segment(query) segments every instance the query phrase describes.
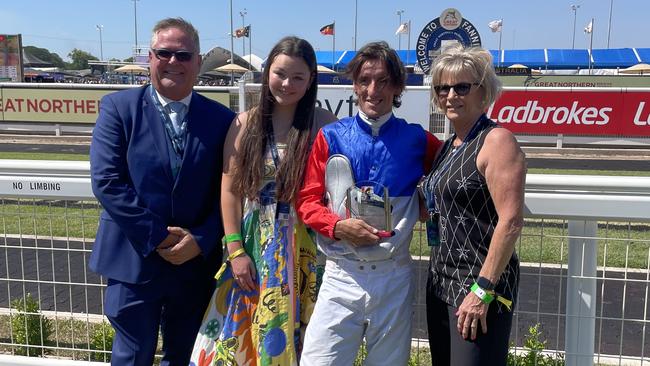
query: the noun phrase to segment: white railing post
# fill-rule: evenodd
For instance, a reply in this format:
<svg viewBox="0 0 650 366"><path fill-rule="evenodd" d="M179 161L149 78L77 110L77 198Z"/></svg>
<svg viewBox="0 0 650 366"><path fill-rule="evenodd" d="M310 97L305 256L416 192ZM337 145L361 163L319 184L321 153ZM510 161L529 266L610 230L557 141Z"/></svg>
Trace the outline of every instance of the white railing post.
<svg viewBox="0 0 650 366"><path fill-rule="evenodd" d="M237 112L241 113L247 110L246 105L246 82L244 77L241 77L238 83L238 93L239 97L238 104L239 111Z"/></svg>
<svg viewBox="0 0 650 366"><path fill-rule="evenodd" d="M596 294L597 258L597 221L590 221L568 220L568 227L569 242L568 247L568 261L565 341L566 359L566 366L580 366L593 365L595 341Z"/></svg>

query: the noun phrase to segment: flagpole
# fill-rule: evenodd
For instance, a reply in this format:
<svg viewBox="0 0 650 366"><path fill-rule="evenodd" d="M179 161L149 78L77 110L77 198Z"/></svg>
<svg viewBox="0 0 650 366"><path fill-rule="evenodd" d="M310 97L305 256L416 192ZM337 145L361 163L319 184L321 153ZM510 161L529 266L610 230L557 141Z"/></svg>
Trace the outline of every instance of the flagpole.
<svg viewBox="0 0 650 366"><path fill-rule="evenodd" d="M410 46L411 36L411 20L409 20L408 23L408 41L407 52L406 56L407 66L409 63Z"/></svg>
<svg viewBox="0 0 650 366"><path fill-rule="evenodd" d="M252 60L252 27L253 26L249 25L249 70L252 70L252 64L251 66Z"/></svg>
<svg viewBox="0 0 650 366"><path fill-rule="evenodd" d="M594 18L592 18L591 21L590 26L591 24L590 40L589 59L589 75L593 74L592 73L592 53L593 47L592 49L593 43Z"/></svg>
<svg viewBox="0 0 650 366"><path fill-rule="evenodd" d="M354 49L356 52L357 48L357 18L358 4L358 0L355 0L355 9L354 28Z"/></svg>
<svg viewBox="0 0 650 366"><path fill-rule="evenodd" d="M502 42L503 24L502 22L499 38L499 45L498 62L498 67L500 67L501 61L501 56L502 50L501 52Z"/></svg>
<svg viewBox="0 0 650 366"><path fill-rule="evenodd" d="M246 31L245 20L245 16L247 13L247 11L245 7L242 12L241 10L240 13L242 20L242 28L245 33ZM242 52L243 50L242 56L245 55L245 37L242 41Z"/></svg>
<svg viewBox="0 0 650 366"><path fill-rule="evenodd" d="M609 19L608 27L607 42L607 48L608 50L610 46L610 42L611 24L612 18L613 4L613 0L610 0Z"/></svg>
<svg viewBox="0 0 650 366"><path fill-rule="evenodd" d="M233 13L232 0L230 0L230 49L231 55L230 60L231 65L234 64L234 44L233 23ZM234 85L234 76L232 72L231 73L230 85Z"/></svg>
<svg viewBox="0 0 650 366"><path fill-rule="evenodd" d="M333 35L332 33L333 39L332 37L333 42L333 46L332 61L332 69L334 69L335 65L335 40L336 34L335 21L331 24L333 24Z"/></svg>

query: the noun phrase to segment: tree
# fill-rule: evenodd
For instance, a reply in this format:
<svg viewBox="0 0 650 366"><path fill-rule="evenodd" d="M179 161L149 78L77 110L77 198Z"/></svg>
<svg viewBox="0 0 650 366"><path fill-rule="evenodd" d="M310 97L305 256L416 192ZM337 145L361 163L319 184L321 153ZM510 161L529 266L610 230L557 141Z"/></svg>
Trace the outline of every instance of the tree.
<svg viewBox="0 0 650 366"><path fill-rule="evenodd" d="M41 48L33 46L25 46L24 51L44 61L49 62L60 68L66 68L67 66L66 64L57 53L52 53L48 50L44 48Z"/></svg>
<svg viewBox="0 0 650 366"><path fill-rule="evenodd" d="M123 62L132 62L130 63L134 62L134 58L133 57L129 57L125 59L124 58Z"/></svg>
<svg viewBox="0 0 650 366"><path fill-rule="evenodd" d="M98 60L98 58L89 53L85 51L74 48L68 55L72 61L70 68L74 70L80 70L89 68L88 61L91 60Z"/></svg>

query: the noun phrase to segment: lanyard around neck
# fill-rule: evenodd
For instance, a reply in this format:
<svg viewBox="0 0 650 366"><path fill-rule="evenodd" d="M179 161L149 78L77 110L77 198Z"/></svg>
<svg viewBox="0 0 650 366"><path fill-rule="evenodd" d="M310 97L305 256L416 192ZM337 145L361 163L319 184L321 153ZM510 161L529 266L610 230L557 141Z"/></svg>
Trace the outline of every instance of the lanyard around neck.
<svg viewBox="0 0 650 366"><path fill-rule="evenodd" d="M462 153L469 143L475 139L478 134L482 131L489 120L484 114L474 123L471 130L465 137L461 145L451 152L451 156L446 161L442 167L438 168L439 165L444 161L446 156L453 145L453 141L456 139L457 135L455 134L449 139L445 145L443 150L435 161L430 174L427 178L425 193L429 214L440 213L435 201L436 196L435 189L441 178Z"/></svg>
<svg viewBox="0 0 650 366"><path fill-rule="evenodd" d="M152 85L149 86L151 97L160 115L172 143L172 146L178 157L183 155L185 140L189 111L185 114L181 123L180 123L178 132L177 133L174 127L169 114L165 112L164 108L158 98Z"/></svg>

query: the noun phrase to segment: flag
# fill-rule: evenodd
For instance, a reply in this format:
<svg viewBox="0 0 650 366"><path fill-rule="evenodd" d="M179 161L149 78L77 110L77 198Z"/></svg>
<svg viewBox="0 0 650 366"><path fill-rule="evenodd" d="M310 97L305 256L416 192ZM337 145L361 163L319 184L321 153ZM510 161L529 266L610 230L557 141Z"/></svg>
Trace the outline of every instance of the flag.
<svg viewBox="0 0 650 366"><path fill-rule="evenodd" d="M408 21L407 23L400 24L395 33L395 35L402 34L407 34L409 31Z"/></svg>
<svg viewBox="0 0 650 366"><path fill-rule="evenodd" d="M250 33L250 25L247 26L242 28L240 28L235 30L235 37L238 38L245 37L249 37Z"/></svg>
<svg viewBox="0 0 650 366"><path fill-rule="evenodd" d="M584 28L584 33L588 34L591 33L592 33L593 27L593 21L594 20L590 21L588 25Z"/></svg>
<svg viewBox="0 0 650 366"><path fill-rule="evenodd" d="M488 26L492 31L493 32L501 32L502 28L502 23L503 23L502 19L498 19L500 20L494 20L489 23L488 22Z"/></svg>
<svg viewBox="0 0 650 366"><path fill-rule="evenodd" d="M332 23L324 26L320 29L320 33L324 35L334 35L334 23Z"/></svg>

